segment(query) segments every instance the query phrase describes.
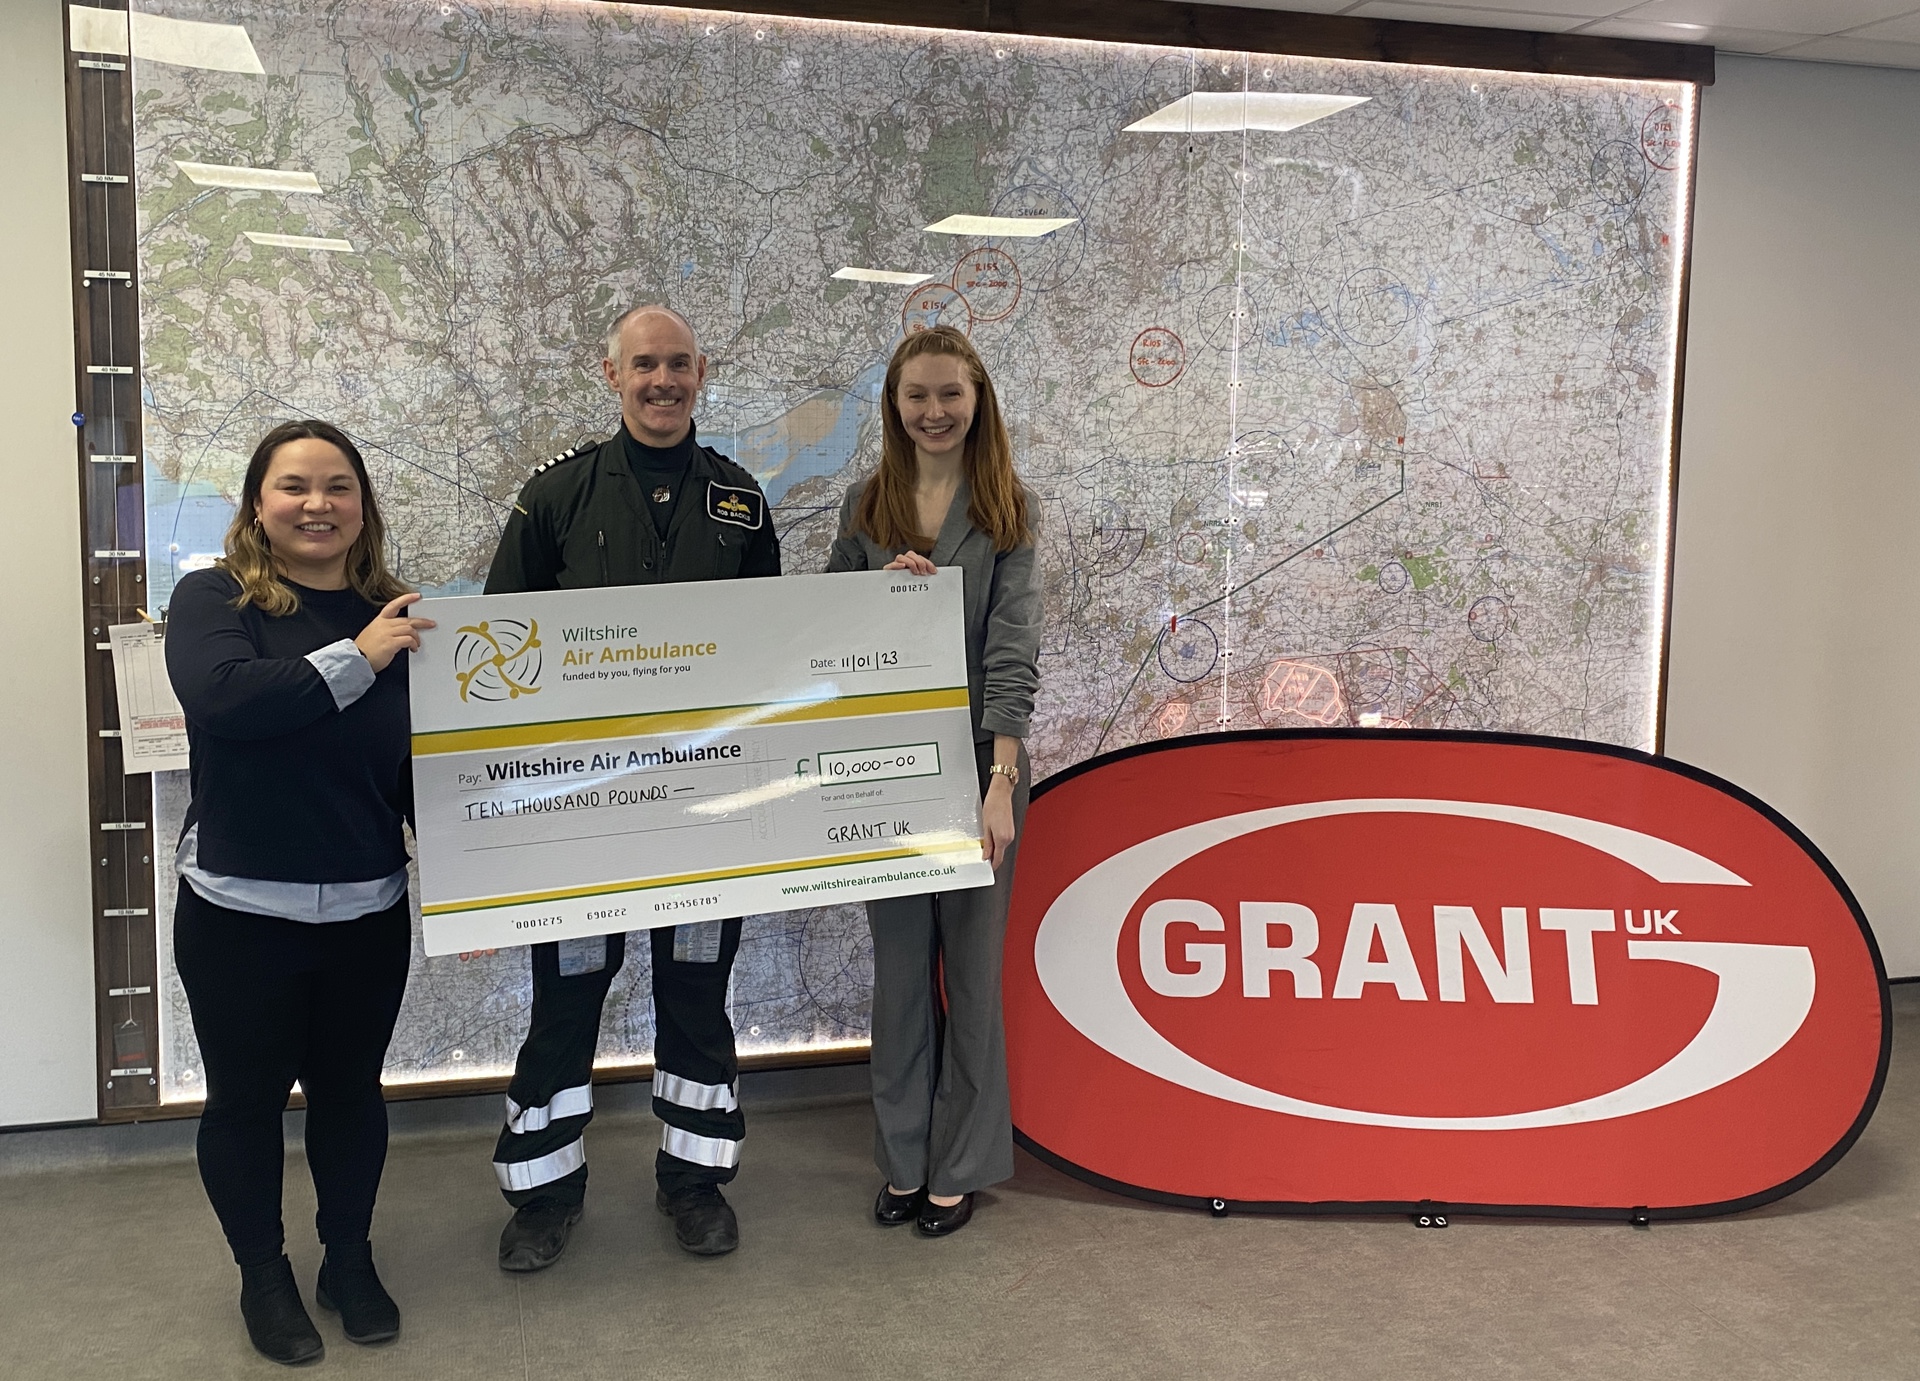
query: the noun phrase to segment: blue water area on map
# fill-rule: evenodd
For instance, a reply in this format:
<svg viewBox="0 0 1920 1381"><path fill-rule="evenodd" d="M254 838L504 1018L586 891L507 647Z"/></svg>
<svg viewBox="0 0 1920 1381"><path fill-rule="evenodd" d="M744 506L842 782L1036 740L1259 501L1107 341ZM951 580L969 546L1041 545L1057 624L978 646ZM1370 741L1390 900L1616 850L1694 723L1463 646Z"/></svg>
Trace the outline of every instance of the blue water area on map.
<svg viewBox="0 0 1920 1381"><path fill-rule="evenodd" d="M735 433L701 433L701 440L744 466L759 481L770 502L778 505L789 490L808 479L836 474L851 464L862 427L877 407L879 390L886 374L884 360L865 368L845 389L823 389L776 419Z"/></svg>
<svg viewBox="0 0 1920 1381"><path fill-rule="evenodd" d="M224 550L225 534L234 514L235 504L212 485L195 479L183 485L166 478L148 462L145 473L148 562L151 598L164 608L178 579L189 571L210 565Z"/></svg>

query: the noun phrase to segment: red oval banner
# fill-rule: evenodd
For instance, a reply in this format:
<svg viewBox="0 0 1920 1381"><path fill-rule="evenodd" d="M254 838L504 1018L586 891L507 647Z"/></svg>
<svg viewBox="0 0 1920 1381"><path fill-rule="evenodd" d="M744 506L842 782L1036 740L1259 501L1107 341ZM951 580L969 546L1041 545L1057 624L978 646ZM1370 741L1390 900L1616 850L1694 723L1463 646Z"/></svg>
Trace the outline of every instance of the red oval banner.
<svg viewBox="0 0 1920 1381"><path fill-rule="evenodd" d="M1791 1193L1834 1164L1863 1129L1880 1092L1890 1048L1888 993L1878 949L1851 893L1812 843L1763 803L1702 771L1630 750L1570 741L1483 734L1276 731L1183 739L1111 753L1053 777L1035 791L1023 838L1006 942L1005 1008L1014 1120L1022 1145L1068 1172L1125 1193L1164 1201L1308 1211L1411 1210L1428 1203L1475 1211L1674 1217L1733 1211Z"/></svg>

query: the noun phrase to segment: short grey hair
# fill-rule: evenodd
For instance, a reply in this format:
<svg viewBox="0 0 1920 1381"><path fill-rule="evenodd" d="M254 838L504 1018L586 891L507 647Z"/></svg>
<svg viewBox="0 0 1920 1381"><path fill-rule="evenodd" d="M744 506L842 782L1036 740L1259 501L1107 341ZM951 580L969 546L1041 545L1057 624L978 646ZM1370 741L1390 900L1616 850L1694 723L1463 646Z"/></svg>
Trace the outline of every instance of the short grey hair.
<svg viewBox="0 0 1920 1381"><path fill-rule="evenodd" d="M664 314L679 322L687 331L694 344L696 357L701 353L697 333L691 322L678 311L663 303L647 302L629 307L614 318L607 328L604 340L605 359L617 361L620 334L625 323L638 316L650 313Z"/></svg>

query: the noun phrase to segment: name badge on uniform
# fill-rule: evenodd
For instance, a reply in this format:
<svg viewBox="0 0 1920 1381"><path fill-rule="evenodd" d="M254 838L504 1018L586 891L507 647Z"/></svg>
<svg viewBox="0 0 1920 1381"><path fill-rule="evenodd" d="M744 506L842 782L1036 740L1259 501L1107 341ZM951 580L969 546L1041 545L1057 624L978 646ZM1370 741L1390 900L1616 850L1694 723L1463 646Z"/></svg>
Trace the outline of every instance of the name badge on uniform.
<svg viewBox="0 0 1920 1381"><path fill-rule="evenodd" d="M764 496L754 489L726 486L710 481L707 493L707 508L710 518L753 530L760 528L764 520Z"/></svg>

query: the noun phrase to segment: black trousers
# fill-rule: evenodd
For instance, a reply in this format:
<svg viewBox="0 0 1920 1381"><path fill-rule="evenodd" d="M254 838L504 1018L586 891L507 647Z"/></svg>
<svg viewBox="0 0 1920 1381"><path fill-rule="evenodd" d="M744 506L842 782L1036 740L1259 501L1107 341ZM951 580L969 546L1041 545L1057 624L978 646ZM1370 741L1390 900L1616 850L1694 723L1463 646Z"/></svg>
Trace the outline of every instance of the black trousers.
<svg viewBox="0 0 1920 1381"><path fill-rule="evenodd" d="M507 1119L496 1146L495 1172L504 1196L516 1208L540 1200L574 1205L583 1202L588 1177L582 1133L592 1118L592 1069L605 997L624 960L627 935L614 934L601 939L532 945L533 1002L529 1029L507 1095ZM726 993L742 930L739 918L702 925L658 928L649 932L656 1027L653 1111L665 1125L655 1176L665 1193L730 1182L735 1176L745 1128L737 1097L738 1067Z"/></svg>
<svg viewBox="0 0 1920 1381"><path fill-rule="evenodd" d="M196 1141L202 1182L239 1265L271 1263L285 1247L281 1208L284 1154L282 1115L297 1079L306 1099L305 1148L318 1202L316 1225L322 1243L348 1245L366 1241L387 1148L388 1125L380 1074L407 981L411 942L408 902L347 922L305 923L234 911L205 901L182 880L175 910L174 952L204 1063L207 1099Z"/></svg>

